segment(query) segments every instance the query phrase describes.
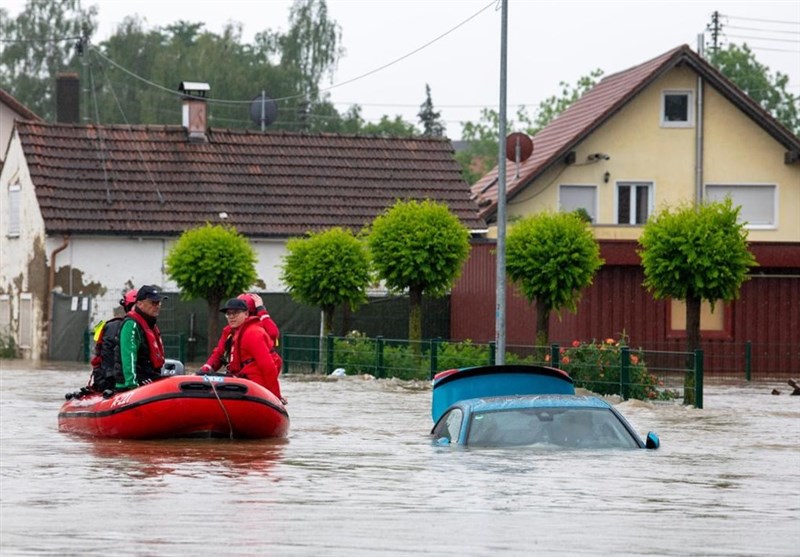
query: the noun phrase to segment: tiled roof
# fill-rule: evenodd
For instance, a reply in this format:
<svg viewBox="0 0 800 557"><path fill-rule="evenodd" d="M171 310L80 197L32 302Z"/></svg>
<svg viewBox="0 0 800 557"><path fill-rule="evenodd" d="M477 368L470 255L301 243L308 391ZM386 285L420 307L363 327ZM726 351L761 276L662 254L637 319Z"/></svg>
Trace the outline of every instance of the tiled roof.
<svg viewBox="0 0 800 557"><path fill-rule="evenodd" d="M266 133L209 128L207 143L189 143L185 129L179 126L94 126L17 122L17 128L48 233L143 235L176 235L191 227L208 222L233 224L239 232L252 237L290 237L335 226L358 230L399 199L428 199L446 203L470 231L487 228L470 196L448 140L324 134Z"/></svg>
<svg viewBox="0 0 800 557"><path fill-rule="evenodd" d="M534 151L530 158L520 165L518 179L514 179L516 172L515 163L507 162L506 169L507 199L511 198L553 165L562 163L567 155L576 145L609 119L641 91L664 73L681 64L687 64L722 94L757 122L788 150L800 151L800 139L785 128L723 75L704 60L687 45L683 45L640 65L606 77L533 137ZM498 171L496 167L471 186L472 195L481 208L481 216L490 221L497 211Z"/></svg>
<svg viewBox="0 0 800 557"><path fill-rule="evenodd" d="M0 102L4 103L21 117L21 119L30 120L41 120L41 118L6 91L0 88Z"/></svg>

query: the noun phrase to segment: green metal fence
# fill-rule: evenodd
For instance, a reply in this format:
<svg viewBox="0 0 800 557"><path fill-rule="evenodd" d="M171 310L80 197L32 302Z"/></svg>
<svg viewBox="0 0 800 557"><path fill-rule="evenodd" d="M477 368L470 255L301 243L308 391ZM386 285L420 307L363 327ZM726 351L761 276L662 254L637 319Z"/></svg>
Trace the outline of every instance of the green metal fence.
<svg viewBox="0 0 800 557"><path fill-rule="evenodd" d="M617 394L625 398L678 399L702 409L703 401L703 351L699 349L696 353L634 349L624 346L598 344L564 347L554 344L550 346L508 346L505 360L507 364L521 363L553 366L569 372L577 385L602 394ZM478 344L469 342L453 343L438 338L414 343L406 340L358 336L340 337L326 336L283 335L281 347L285 373L309 373L330 374L340 367L349 375L368 374L380 378L393 377L408 380L429 380L440 370L494 364L496 350L494 343Z"/></svg>

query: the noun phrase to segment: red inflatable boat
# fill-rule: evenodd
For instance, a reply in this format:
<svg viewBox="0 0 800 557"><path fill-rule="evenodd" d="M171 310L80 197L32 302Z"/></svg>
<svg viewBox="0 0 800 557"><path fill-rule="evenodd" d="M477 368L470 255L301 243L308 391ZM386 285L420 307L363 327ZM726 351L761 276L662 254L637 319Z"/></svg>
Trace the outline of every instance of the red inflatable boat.
<svg viewBox="0 0 800 557"><path fill-rule="evenodd" d="M267 389L249 380L217 375L179 375L165 378L129 391L118 392L107 398L100 394L90 394L72 398L64 403L58 414L59 431L102 437L126 439L151 439L181 437L223 437L249 439L286 437L289 426L289 416L282 402Z"/></svg>

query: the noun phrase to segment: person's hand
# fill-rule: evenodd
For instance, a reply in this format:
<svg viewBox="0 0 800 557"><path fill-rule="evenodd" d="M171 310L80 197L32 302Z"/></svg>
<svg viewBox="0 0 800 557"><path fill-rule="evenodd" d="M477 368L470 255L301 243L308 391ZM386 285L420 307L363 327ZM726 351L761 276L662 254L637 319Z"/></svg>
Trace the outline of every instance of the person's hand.
<svg viewBox="0 0 800 557"><path fill-rule="evenodd" d="M255 293L249 293L250 298L254 301L256 309L260 306L263 306L263 301L259 294Z"/></svg>
<svg viewBox="0 0 800 557"><path fill-rule="evenodd" d="M207 364L205 364L194 374L199 375L205 375L213 372L213 369Z"/></svg>

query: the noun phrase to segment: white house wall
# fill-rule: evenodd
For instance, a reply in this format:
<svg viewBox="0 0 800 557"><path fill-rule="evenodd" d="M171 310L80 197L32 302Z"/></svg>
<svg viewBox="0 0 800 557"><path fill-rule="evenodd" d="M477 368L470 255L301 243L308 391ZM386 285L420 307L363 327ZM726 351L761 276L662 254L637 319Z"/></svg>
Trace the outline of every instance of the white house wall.
<svg viewBox="0 0 800 557"><path fill-rule="evenodd" d="M165 260L176 239L84 236L76 237L69 238L68 247L56 255L57 291L73 296L89 296L94 298L90 320L93 324L105 319L119 307L119 300L128 289L146 284L160 285L166 292L179 292L176 283L168 279L165 269ZM264 292L283 292L283 286L279 280L281 257L285 251L285 242L253 240L251 244L257 255L256 271L259 278L253 289ZM47 254L51 253L64 242L61 237L51 237L47 243Z"/></svg>
<svg viewBox="0 0 800 557"><path fill-rule="evenodd" d="M44 224L26 163L21 150L18 138L15 133L7 152L7 158L0 173L0 294L8 295L10 303L10 328L16 342L18 338L20 296L32 294L32 305L33 341L30 346L25 346L22 351L22 356L37 358L43 348L43 336L46 326L43 317L44 310L43 297L47 282L47 257L45 249ZM9 236L9 189L11 185L20 185L19 235Z"/></svg>

